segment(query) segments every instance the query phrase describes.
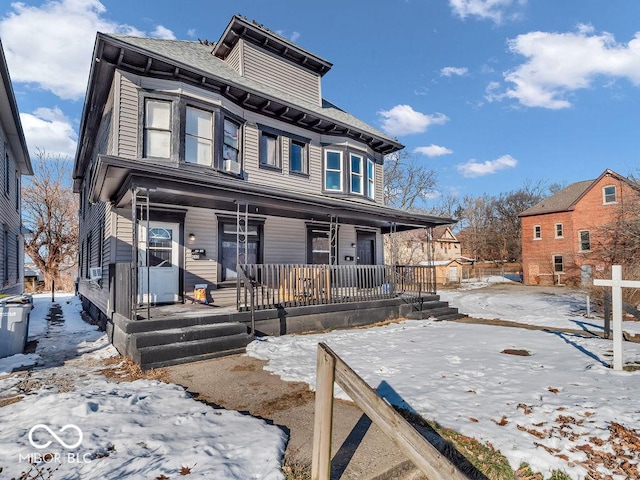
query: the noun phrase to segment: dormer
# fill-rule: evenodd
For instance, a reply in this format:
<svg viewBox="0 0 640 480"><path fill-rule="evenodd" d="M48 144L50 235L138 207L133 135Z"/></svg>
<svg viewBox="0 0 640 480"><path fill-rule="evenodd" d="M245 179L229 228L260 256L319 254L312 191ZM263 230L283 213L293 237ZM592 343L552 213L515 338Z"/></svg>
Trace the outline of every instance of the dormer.
<svg viewBox="0 0 640 480"><path fill-rule="evenodd" d="M228 63L240 75L286 94L317 106L322 106L321 77L333 66L330 62L309 52L262 26L238 16L234 16L213 49L212 54Z"/></svg>

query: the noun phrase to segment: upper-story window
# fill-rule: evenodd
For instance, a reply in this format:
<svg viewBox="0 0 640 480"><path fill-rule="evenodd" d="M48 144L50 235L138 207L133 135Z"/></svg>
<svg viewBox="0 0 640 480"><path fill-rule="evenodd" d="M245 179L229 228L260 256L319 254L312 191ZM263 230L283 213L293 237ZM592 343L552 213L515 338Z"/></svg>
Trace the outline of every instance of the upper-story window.
<svg viewBox="0 0 640 480"><path fill-rule="evenodd" d="M590 232L587 230L581 230L583 231L579 231L579 250L583 252L592 250L591 249Z"/></svg>
<svg viewBox="0 0 640 480"><path fill-rule="evenodd" d="M342 191L343 187L342 183L343 179L343 153L340 151L325 150L325 155L324 189L330 191Z"/></svg>
<svg viewBox="0 0 640 480"><path fill-rule="evenodd" d="M276 134L271 132L261 131L260 134L260 150L259 155L260 161L260 165L280 169L281 167L280 137Z"/></svg>
<svg viewBox="0 0 640 480"><path fill-rule="evenodd" d="M364 169L363 164L363 157L355 154L350 154L350 164L351 186L351 192L361 195L363 194L364 183L363 180L364 177L363 172Z"/></svg>
<svg viewBox="0 0 640 480"><path fill-rule="evenodd" d="M541 226L539 225L535 225L533 228L533 236L534 240L542 239L541 238Z"/></svg>
<svg viewBox="0 0 640 480"><path fill-rule="evenodd" d="M186 111L185 140L185 160L186 162L209 166L213 165L213 126L214 124L212 112L187 106Z"/></svg>
<svg viewBox="0 0 640 480"><path fill-rule="evenodd" d="M148 157L168 159L171 157L171 102L152 99L147 99L145 103L144 136L144 156Z"/></svg>
<svg viewBox="0 0 640 480"><path fill-rule="evenodd" d="M289 168L292 173L308 174L309 172L308 163L307 144L298 140L290 139L289 156Z"/></svg>
<svg viewBox="0 0 640 480"><path fill-rule="evenodd" d="M555 224L555 238L563 238L563 225L562 223L559 223Z"/></svg>
<svg viewBox="0 0 640 480"><path fill-rule="evenodd" d="M603 203L606 204L612 203L616 203L617 199L616 198L616 187L614 186L607 186L603 187Z"/></svg>
<svg viewBox="0 0 640 480"><path fill-rule="evenodd" d="M226 117L223 122L224 128L222 155L224 161L228 160L236 162L239 162L240 144L239 138L240 132L240 124Z"/></svg>
<svg viewBox="0 0 640 480"><path fill-rule="evenodd" d="M373 200L375 196L375 163L371 159L367 159L367 196Z"/></svg>

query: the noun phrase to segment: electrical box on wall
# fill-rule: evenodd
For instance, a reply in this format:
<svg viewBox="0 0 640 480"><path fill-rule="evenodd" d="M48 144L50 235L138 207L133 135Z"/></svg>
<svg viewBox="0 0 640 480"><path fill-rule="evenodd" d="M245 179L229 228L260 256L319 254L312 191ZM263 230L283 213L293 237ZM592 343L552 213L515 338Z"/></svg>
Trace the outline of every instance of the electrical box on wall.
<svg viewBox="0 0 640 480"><path fill-rule="evenodd" d="M346 261L354 261L354 256L345 256L344 259Z"/></svg>

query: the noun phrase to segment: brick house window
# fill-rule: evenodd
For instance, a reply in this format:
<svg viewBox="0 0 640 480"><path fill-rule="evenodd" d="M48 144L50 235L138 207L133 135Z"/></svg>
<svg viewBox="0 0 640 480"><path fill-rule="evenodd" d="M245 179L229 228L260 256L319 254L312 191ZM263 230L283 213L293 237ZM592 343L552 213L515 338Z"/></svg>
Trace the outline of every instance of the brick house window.
<svg viewBox="0 0 640 480"><path fill-rule="evenodd" d="M559 223L555 224L555 238L563 238L563 225L562 223Z"/></svg>
<svg viewBox="0 0 640 480"><path fill-rule="evenodd" d="M533 228L533 238L534 240L538 240L541 239L541 226L539 225L535 225Z"/></svg>
<svg viewBox="0 0 640 480"><path fill-rule="evenodd" d="M553 258L554 269L554 273L560 273L564 271L563 259L563 255L554 255Z"/></svg>
<svg viewBox="0 0 640 480"><path fill-rule="evenodd" d="M590 233L588 230L578 231L579 235L579 250L582 252L590 251L591 249L590 237Z"/></svg>
<svg viewBox="0 0 640 480"><path fill-rule="evenodd" d="M616 187L614 186L605 186L607 187L603 187L603 203L605 204L616 203Z"/></svg>

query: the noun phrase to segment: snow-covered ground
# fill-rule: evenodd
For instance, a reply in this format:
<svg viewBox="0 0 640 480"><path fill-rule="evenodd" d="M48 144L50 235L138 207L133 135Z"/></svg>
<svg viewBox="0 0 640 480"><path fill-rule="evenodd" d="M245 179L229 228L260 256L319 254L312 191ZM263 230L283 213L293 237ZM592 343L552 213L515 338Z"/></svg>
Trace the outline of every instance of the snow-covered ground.
<svg viewBox="0 0 640 480"><path fill-rule="evenodd" d="M64 321L46 320L51 302L48 295L35 296L30 323L30 337L38 340L37 354L17 355L0 361L0 400L19 400L0 408L0 469L2 478L20 477L21 472L28 471L33 460L40 467L56 470L51 478L78 479L101 478L110 479L173 478L188 473L190 478L237 480L258 479L283 479L280 466L287 437L280 429L265 422L233 411L214 409L192 399L181 387L156 381L110 382L99 372L104 366L100 360L117 354L102 332L82 320L77 296L56 294L56 301L62 308ZM6 373L22 365L36 365L26 372Z"/></svg>
<svg viewBox="0 0 640 480"><path fill-rule="evenodd" d="M612 361L611 341L564 334L504 327L423 320L405 322L361 330L344 330L321 334L261 338L249 345L248 354L268 361L267 369L290 381L304 381L314 388L317 344L324 341L371 385L391 402L410 409L445 426L493 445L507 457L515 470L524 461L548 477L553 469L564 470L576 479L584 479L587 472L605 474L608 470L590 455L589 448L616 453L620 462L625 451L631 464L638 464L638 450L632 451L615 432L619 425L640 431L640 372L616 372L605 366ZM489 290L468 290L444 295L465 313L541 325L577 327L576 321L598 322L581 316L580 299L573 296L537 294L493 293ZM640 361L640 344L625 342L624 359L626 363ZM527 350L531 356L518 356L501 352L509 349ZM622 474L611 477L617 480L637 477ZM343 393L336 388L336 395L343 397Z"/></svg>

